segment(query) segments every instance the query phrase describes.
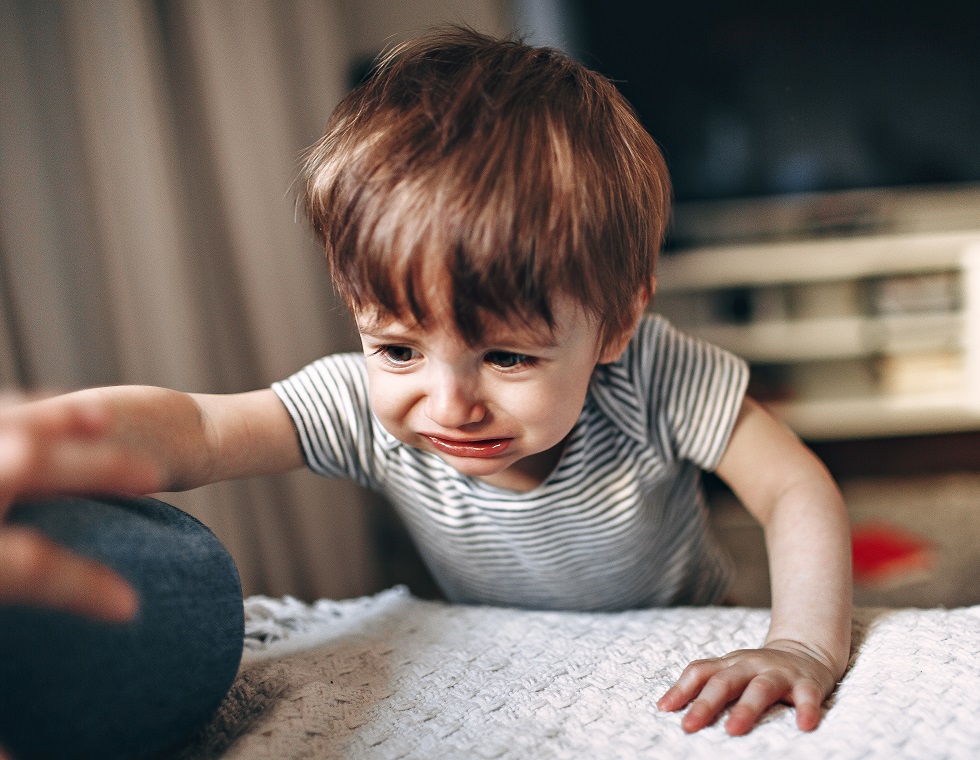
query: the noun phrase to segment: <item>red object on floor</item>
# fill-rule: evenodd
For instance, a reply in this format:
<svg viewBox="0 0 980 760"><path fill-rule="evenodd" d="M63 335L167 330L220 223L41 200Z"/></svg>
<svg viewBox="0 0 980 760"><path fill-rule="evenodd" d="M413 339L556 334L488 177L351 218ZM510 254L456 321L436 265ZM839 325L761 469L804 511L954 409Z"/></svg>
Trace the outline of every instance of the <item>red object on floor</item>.
<svg viewBox="0 0 980 760"><path fill-rule="evenodd" d="M857 584L874 585L899 581L910 576L917 578L932 567L934 546L930 541L884 521L857 525L852 528L852 551L854 579Z"/></svg>

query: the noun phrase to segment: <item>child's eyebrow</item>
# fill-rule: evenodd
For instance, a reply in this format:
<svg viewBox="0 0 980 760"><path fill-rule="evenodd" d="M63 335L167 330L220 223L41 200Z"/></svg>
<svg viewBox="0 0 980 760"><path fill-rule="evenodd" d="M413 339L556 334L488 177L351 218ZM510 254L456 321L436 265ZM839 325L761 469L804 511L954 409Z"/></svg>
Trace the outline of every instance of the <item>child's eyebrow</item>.
<svg viewBox="0 0 980 760"><path fill-rule="evenodd" d="M554 349L559 347L559 341L553 332L547 330L490 328L479 342L483 348L495 348L526 351ZM411 341L416 335L413 331L396 323L357 323L358 331L366 337L387 342Z"/></svg>
<svg viewBox="0 0 980 760"><path fill-rule="evenodd" d="M407 330L385 324L358 324L357 327L359 333L365 336L377 339L392 340L407 340L411 338L412 333Z"/></svg>
<svg viewBox="0 0 980 760"><path fill-rule="evenodd" d="M357 314L354 319L357 330L363 334L374 336L393 334L408 334L414 326L406 325L393 318L387 318L373 314Z"/></svg>
<svg viewBox="0 0 980 760"><path fill-rule="evenodd" d="M559 347L559 341L554 331L545 328L537 329L530 326L512 327L505 327L491 326L486 329L482 343L486 345L496 344L503 346L526 347L531 346L538 348L552 349Z"/></svg>

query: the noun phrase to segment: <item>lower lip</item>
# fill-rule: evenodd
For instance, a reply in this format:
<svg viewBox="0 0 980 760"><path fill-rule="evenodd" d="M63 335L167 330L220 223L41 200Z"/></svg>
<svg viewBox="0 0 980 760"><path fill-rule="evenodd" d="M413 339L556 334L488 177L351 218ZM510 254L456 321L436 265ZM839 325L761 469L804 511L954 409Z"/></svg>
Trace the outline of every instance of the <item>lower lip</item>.
<svg viewBox="0 0 980 760"><path fill-rule="evenodd" d="M503 454L508 448L512 440L507 438L499 439L491 439L475 441L453 441L432 436L425 437L432 442L434 447L443 453L458 457L477 458L491 458Z"/></svg>

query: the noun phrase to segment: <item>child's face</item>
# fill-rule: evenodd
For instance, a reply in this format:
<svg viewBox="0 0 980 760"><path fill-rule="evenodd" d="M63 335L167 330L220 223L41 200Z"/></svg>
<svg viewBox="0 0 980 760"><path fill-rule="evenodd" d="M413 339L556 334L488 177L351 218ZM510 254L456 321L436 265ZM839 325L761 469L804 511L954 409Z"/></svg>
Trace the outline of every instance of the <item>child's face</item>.
<svg viewBox="0 0 980 760"><path fill-rule="evenodd" d="M569 299L557 299L553 305L556 325L552 332L543 322L528 326L495 320L487 323L484 341L478 346L466 345L450 319L433 317L424 329L413 321L377 320L374 313L355 313L367 362L371 407L381 423L398 441L437 455L459 472L511 490L529 490L543 482L560 458L564 440L580 415L593 369L599 361L611 361L616 357L601 349L598 325Z"/></svg>

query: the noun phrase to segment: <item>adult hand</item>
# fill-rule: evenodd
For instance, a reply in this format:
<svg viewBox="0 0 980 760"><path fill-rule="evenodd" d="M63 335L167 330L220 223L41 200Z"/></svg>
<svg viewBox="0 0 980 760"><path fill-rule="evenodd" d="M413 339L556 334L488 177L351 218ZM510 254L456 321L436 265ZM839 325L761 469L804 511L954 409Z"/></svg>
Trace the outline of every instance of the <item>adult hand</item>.
<svg viewBox="0 0 980 760"><path fill-rule="evenodd" d="M688 732L695 732L712 723L728 704L735 703L725 724L726 731L732 736L747 734L767 709L779 701L796 706L798 728L812 732L821 721L821 705L836 685L837 679L829 662L818 652L798 642L781 640L770 642L762 649L740 650L721 657L696 661L687 666L675 685L665 693L658 703L660 710L674 711L691 704L682 721L682 728Z"/></svg>
<svg viewBox="0 0 980 760"><path fill-rule="evenodd" d="M31 529L4 522L12 502L19 499L57 494L105 493L134 494L150 492L158 477L153 466L112 443L107 435L111 423L107 414L95 400L60 397L31 401L10 397L0 398L0 603L17 603L61 609L108 621L125 621L134 615L138 604L134 591L117 573L95 562L72 553Z"/></svg>

